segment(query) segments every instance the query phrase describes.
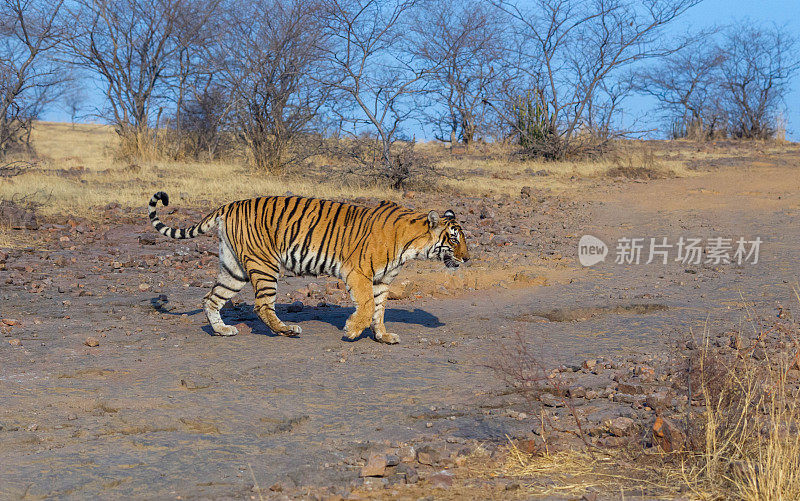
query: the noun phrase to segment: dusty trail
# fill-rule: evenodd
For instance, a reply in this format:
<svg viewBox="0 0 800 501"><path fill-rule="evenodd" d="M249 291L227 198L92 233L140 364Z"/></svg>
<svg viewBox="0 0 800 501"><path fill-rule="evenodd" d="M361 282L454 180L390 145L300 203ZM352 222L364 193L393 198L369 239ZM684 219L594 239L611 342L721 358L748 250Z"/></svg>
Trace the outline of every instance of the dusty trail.
<svg viewBox="0 0 800 501"><path fill-rule="evenodd" d="M40 322L14 332L23 346L12 347L4 340L0 358L0 499L53 497L80 498L251 497L252 473L263 488L279 481L289 486L347 484L359 474L352 460L375 446L443 440L454 448L468 440L504 442L506 434L524 433L531 425L499 411L508 401L488 365L503 346L521 336L553 363L574 363L591 356L665 355L668 336L689 330L728 329L737 322L740 295L760 308L791 304L791 290L800 269L800 178L792 167L709 174L703 177L595 187L586 194L585 221L559 251L566 254L584 232L599 236L609 244L621 236L761 237L764 241L758 265L683 266L678 263L622 266L607 262L588 270L573 268L572 281L541 287L468 292L457 297L393 301L387 313L387 326L402 337L400 346L383 346L363 337L352 344L342 340L341 326L351 310L347 307L314 307L281 316L303 326L303 335L295 339L267 335L252 313L252 291L244 295L245 304L226 311L228 319L251 326L252 331L230 339L207 336L204 317L196 308L203 289L177 286L168 289L167 302L152 292L73 298L69 319L64 319L65 304L8 291L3 300L1 317L23 318L34 313ZM95 349L81 345L82 340L102 328L108 333ZM300 286L308 280L289 279L289 286Z"/></svg>

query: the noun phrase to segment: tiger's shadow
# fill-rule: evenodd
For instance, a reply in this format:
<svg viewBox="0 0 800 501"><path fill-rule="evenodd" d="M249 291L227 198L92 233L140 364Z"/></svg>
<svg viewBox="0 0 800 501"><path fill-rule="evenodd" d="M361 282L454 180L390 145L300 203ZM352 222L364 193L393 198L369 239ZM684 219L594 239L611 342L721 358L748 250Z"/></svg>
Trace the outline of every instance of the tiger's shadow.
<svg viewBox="0 0 800 501"><path fill-rule="evenodd" d="M353 306L345 307L336 305L316 306L318 307L306 306L299 312L288 312L289 304L276 304L276 312L280 319L287 323L296 323L302 326L303 322L318 321L327 323L343 331L346 320L355 310ZM229 303L221 311L221 317L226 324L233 325L243 323L249 327L253 334L276 336L260 319L255 312L251 303L240 303L234 306ZM434 328L444 326L437 316L418 308L411 309L385 308L385 321ZM155 297L151 302L154 308L161 313L180 316L184 314L191 316L201 314L203 310L199 309L184 312L180 312L164 308L166 301ZM371 336L371 332L368 328L356 340ZM214 334L209 325L204 325L203 330L210 335Z"/></svg>

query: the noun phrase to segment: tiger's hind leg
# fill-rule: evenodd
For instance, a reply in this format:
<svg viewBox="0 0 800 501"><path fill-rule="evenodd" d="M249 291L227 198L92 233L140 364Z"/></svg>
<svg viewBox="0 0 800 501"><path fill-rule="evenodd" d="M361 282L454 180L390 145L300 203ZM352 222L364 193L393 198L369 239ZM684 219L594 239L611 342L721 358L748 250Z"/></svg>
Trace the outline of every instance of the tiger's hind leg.
<svg viewBox="0 0 800 501"><path fill-rule="evenodd" d="M204 297L203 305L207 318L215 334L222 336L233 336L239 333L237 328L224 323L221 318L220 311L224 304L241 290L247 282L245 272L237 261L226 239L221 237L220 244L220 271L212 290Z"/></svg>
<svg viewBox="0 0 800 501"><path fill-rule="evenodd" d="M252 284L255 292L255 311L261 319L274 333L290 337L300 335L303 330L297 325L288 325L282 322L277 316L275 312L275 305L277 289L277 281L279 274L279 265L275 262L263 262L256 265L254 264L248 267Z"/></svg>

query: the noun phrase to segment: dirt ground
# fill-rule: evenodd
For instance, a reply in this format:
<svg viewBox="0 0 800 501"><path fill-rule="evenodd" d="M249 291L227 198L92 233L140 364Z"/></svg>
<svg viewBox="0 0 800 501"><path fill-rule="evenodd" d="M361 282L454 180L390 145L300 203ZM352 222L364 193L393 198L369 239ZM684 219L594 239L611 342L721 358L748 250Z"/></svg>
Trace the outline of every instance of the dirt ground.
<svg viewBox="0 0 800 501"><path fill-rule="evenodd" d="M539 485L468 473L477 450L490 461L511 438L529 436L537 420L519 399L510 394L491 368L497 357L521 338L552 364L578 365L587 360L653 362L666 356L670 337L689 331L725 332L740 324L744 300L762 311L796 307L791 295L800 270L800 163L796 158L728 165L695 177L651 180L575 181L586 185L561 195L542 191L514 198L419 195L405 199L407 206L455 209L468 233L475 263L450 274L439 263L412 263L400 274L386 317L388 328L402 337L399 346L381 345L365 335L350 343L340 331L352 307L335 280L291 277L280 282L280 317L303 326L299 338L273 337L252 312L252 291L244 291L238 303L224 310L223 318L241 327L235 338L212 337L199 305L216 272L215 237L173 242L152 231L144 209L127 209L109 203L99 219L69 215L39 219L36 230L14 230L17 244L0 253L0 430L0 499L66 498L241 499L329 496L528 498L554 492ZM673 243L680 237L762 238L758 264L614 264L615 242L622 237L666 237ZM383 477L358 477L373 452L390 453L415 472ZM601 238L610 248L606 262L583 269L576 258L579 238L586 233ZM184 207L176 196L175 211L161 210L168 225L195 220L210 207ZM586 414L606 412L607 398L587 402ZM630 415L644 419L652 412L648 407L628 405ZM654 495L643 489L626 492L626 498ZM299 313L286 311L295 300L305 304ZM419 451L433 451L434 460L420 459Z"/></svg>

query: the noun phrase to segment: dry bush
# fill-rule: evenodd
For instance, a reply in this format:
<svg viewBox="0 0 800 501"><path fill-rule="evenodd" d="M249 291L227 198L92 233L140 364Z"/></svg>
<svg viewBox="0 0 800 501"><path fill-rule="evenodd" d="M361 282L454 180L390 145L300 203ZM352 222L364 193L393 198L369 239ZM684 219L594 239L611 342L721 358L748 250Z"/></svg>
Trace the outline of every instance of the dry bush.
<svg viewBox="0 0 800 501"><path fill-rule="evenodd" d="M133 128L128 130L120 131L118 144L114 153L115 159L122 162L145 161L183 160L180 144L173 133L166 129Z"/></svg>
<svg viewBox="0 0 800 501"><path fill-rule="evenodd" d="M387 169L383 162L382 144L372 135L363 134L356 137L343 139L331 138L319 142L318 151L327 159L344 168L347 174L359 176L376 183L388 184L390 188L399 190L410 188L430 190L434 185L433 167L436 162L436 149L428 147L421 148L413 141L407 142L397 141L393 144L389 155L390 165Z"/></svg>
<svg viewBox="0 0 800 501"><path fill-rule="evenodd" d="M536 353L530 348L518 331L515 340L511 345L501 346L493 363L489 365L499 379L504 382L509 389L522 397L533 414L537 408L541 407L542 398L544 394L549 394L561 401L568 410L575 425L574 429L565 429L555 425L544 411L536 413L541 416L542 433L545 437L549 430L561 432L572 432L581 440L591 455L592 447L584 431L584 424L568 391L568 384L562 379L560 371L556 367L548 366L543 361L547 357ZM547 452L547 442L543 452Z"/></svg>
<svg viewBox="0 0 800 501"><path fill-rule="evenodd" d="M655 149L648 145L632 145L625 142L620 142L609 152L607 160L612 166L605 174L610 177L622 177L634 179L659 179L673 176L673 172L665 168L663 163L656 154Z"/></svg>
<svg viewBox="0 0 800 501"><path fill-rule="evenodd" d="M573 475L563 478L564 485L553 487L560 492L579 492L587 486L634 489L647 487L662 493L684 492L697 499L785 500L800 499L800 343L797 323L782 310L778 318L760 318L748 309L751 331L713 337L706 330L700 339L690 338L679 343L671 366L664 368L675 392L686 397L686 404L659 410L658 414L681 428L675 449L661 449L652 434L644 434L621 449L587 445L586 450L522 450L512 439L507 460L501 467L504 474L526 477L541 475L562 479L558 470L568 465ZM515 343L500 350L492 367L510 391L523 397L529 405L538 407L544 393L551 393L562 401L575 423L578 437L582 437L581 420L557 371L541 362L546 357L534 353L518 335ZM542 427L557 431L542 411ZM654 429L653 421L638 423L643 428Z"/></svg>
<svg viewBox="0 0 800 501"><path fill-rule="evenodd" d="M750 341L740 342L739 332L730 341L737 346L729 351L713 347L707 331L699 344L685 343L678 375L676 389L686 393L690 403L685 416L687 450L682 453L678 464L664 465L665 468L680 468L687 486L698 498L718 498L752 500L787 500L800 498L800 412L797 382L788 382L787 373L797 367L799 343L796 323L753 321L754 333Z"/></svg>

